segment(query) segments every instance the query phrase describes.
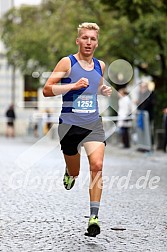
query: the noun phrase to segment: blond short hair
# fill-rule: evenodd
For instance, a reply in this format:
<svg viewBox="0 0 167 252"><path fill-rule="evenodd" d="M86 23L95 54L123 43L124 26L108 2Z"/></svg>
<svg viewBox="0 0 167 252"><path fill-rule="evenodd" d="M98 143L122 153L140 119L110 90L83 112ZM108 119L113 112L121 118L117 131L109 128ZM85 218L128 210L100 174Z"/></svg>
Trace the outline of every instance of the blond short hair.
<svg viewBox="0 0 167 252"><path fill-rule="evenodd" d="M81 29L83 29L86 28L84 29L95 30L97 33L98 36L100 29L98 25L96 23L84 22L85 23L81 23L78 27L77 29L78 31L78 35L79 37L81 33Z"/></svg>

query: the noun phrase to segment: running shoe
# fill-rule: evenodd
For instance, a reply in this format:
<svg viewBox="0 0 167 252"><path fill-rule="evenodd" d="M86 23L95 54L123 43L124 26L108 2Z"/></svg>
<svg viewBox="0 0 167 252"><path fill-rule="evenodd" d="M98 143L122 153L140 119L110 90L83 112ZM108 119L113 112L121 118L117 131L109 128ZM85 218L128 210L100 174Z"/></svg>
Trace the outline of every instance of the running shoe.
<svg viewBox="0 0 167 252"><path fill-rule="evenodd" d="M97 216L94 216L90 218L88 223L88 227L87 229L88 233L85 233L86 236L95 237L96 237L96 235L100 234L100 228L98 218Z"/></svg>
<svg viewBox="0 0 167 252"><path fill-rule="evenodd" d="M63 180L63 183L66 190L69 190L74 186L75 182L75 178L69 175L67 171L67 170L66 168Z"/></svg>

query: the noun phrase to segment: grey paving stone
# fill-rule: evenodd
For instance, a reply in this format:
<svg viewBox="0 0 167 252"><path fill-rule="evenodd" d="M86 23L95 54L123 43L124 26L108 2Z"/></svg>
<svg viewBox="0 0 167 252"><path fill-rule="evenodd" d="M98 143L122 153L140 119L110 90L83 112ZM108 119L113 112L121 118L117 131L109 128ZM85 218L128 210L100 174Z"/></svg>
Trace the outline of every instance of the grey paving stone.
<svg viewBox="0 0 167 252"><path fill-rule="evenodd" d="M136 152L134 148L127 150L119 149L111 145L107 145L104 163L104 187L99 215L101 226L101 234L95 238L91 238L84 236L87 226L89 211L89 203L88 186L89 182L87 158L84 153L81 162L81 172L74 188L70 191L65 191L62 184L62 180L64 172L64 161L58 144L53 141L47 141L43 144L26 142L21 139L10 139L0 138L0 205L1 209L0 214L0 251L7 252L22 252L73 251L100 251L98 252L109 251L120 252L124 251L131 252L137 251L165 252L167 247L167 154L160 152L156 152L149 154L140 153ZM158 187L154 189L150 189L150 181L159 177L160 181L153 184ZM125 183L129 177L129 182ZM143 181L147 175L147 180Z"/></svg>

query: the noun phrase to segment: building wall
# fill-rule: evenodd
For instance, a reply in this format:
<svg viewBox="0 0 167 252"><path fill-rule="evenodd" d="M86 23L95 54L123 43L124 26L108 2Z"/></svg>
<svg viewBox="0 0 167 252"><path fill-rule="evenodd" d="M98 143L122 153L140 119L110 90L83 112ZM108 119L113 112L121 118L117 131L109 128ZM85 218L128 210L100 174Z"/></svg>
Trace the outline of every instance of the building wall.
<svg viewBox="0 0 167 252"><path fill-rule="evenodd" d="M5 120L6 120L5 115L6 111L10 104L12 104L12 94L13 88L12 86L13 84L12 78L13 70L11 65L10 67L5 56L5 52L4 50L2 51L1 49L0 60L0 134L4 134L5 132L5 125L6 127ZM14 96L15 104L14 102L15 110L16 114L18 118L16 119L22 118L24 114L24 108L22 105L24 104L23 99L24 85L24 81L23 77L18 69L16 69L15 74L15 81ZM17 127L17 133L19 134L23 132L23 130Z"/></svg>
<svg viewBox="0 0 167 252"><path fill-rule="evenodd" d="M0 43L0 134L5 134L6 124L6 122L5 113L7 109L12 102L12 89L13 83L12 78L13 70L12 66L9 65L7 59L5 55L6 54L6 50L4 45L1 40ZM15 97L15 111L17 116L16 125L16 134L20 135L25 133L26 124L27 124L26 120L21 120L25 117L24 113L25 115L23 106L18 106L18 103L23 104L24 81L23 77L19 70L17 68L14 75L15 81L15 86L14 91ZM2 18L6 11L7 12L13 5L13 0L0 0L0 18Z"/></svg>

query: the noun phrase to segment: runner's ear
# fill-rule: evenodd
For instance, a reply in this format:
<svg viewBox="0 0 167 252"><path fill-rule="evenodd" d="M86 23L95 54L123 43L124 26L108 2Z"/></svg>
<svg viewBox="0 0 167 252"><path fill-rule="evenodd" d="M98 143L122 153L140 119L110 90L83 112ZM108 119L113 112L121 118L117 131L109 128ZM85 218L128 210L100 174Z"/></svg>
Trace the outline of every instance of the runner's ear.
<svg viewBox="0 0 167 252"><path fill-rule="evenodd" d="M76 42L77 46L79 43L79 39L77 37Z"/></svg>

